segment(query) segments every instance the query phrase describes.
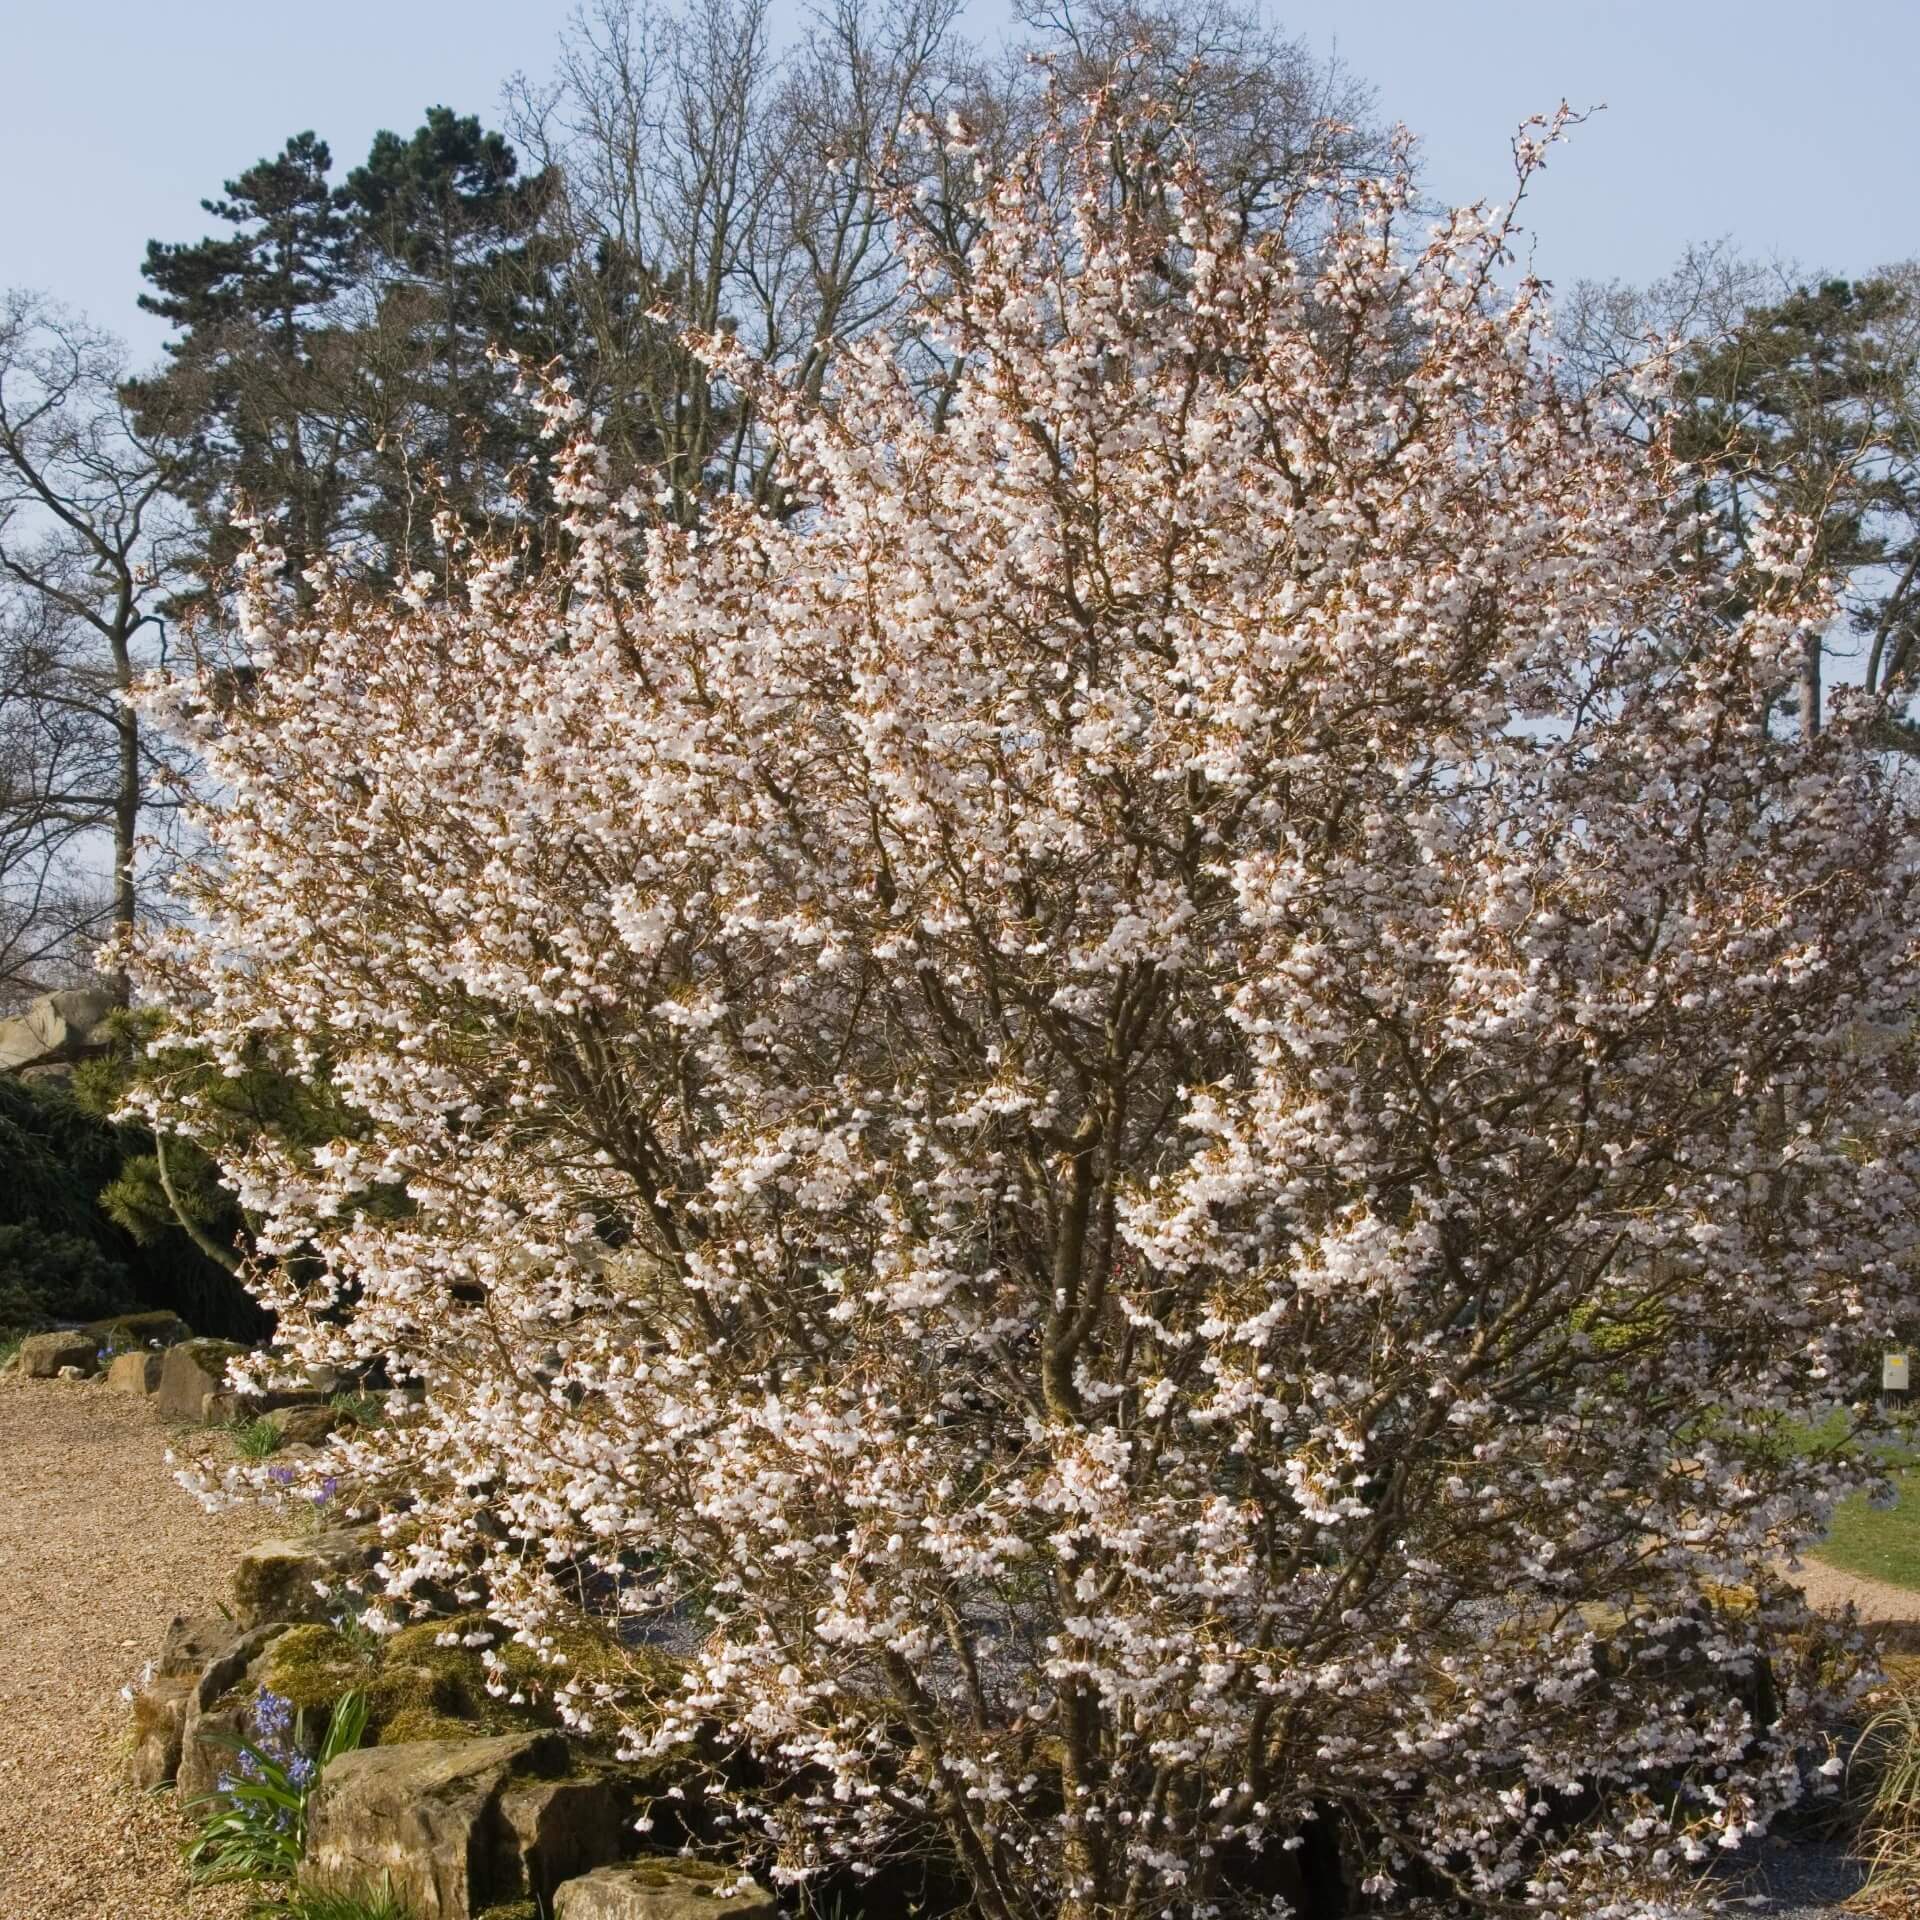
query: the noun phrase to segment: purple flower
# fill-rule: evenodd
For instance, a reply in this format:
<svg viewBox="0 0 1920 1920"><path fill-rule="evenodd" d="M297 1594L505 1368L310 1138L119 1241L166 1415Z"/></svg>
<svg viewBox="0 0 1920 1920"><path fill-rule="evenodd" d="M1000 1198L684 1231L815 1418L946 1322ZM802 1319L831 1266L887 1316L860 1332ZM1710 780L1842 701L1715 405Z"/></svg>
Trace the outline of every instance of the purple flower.
<svg viewBox="0 0 1920 1920"><path fill-rule="evenodd" d="M293 1713L290 1701L262 1686L256 1696L253 1709L253 1720L262 1750L270 1757L281 1758L292 1731Z"/></svg>
<svg viewBox="0 0 1920 1920"><path fill-rule="evenodd" d="M283 1486L291 1485L295 1477L294 1471L291 1467L279 1466L269 1470L269 1479L276 1484Z"/></svg>

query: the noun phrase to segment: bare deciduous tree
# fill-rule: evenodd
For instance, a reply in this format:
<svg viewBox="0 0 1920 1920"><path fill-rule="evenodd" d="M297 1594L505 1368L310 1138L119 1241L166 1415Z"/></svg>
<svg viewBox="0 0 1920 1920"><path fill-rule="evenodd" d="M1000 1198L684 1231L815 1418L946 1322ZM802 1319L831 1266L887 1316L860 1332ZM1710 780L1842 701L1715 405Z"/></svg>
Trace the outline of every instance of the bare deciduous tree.
<svg viewBox="0 0 1920 1920"><path fill-rule="evenodd" d="M1285 221L1298 243L1302 194L1338 200L1346 183L1384 157L1368 90L1233 0L1120 0L1024 9L1022 37L990 59L960 37L958 0L826 0L784 51L774 45L767 0L723 0L711 7L601 0L575 15L550 84L513 83L510 126L530 158L566 182L553 207L576 338L566 354L620 477L650 469L673 517L686 523L715 489L772 502L774 457L746 401L686 347L685 337L732 335L819 399L837 349L898 316L904 287L901 246L909 231L962 275L982 221L981 186L1063 101L1154 99L1167 124L1227 188L1245 232ZM1115 193L1144 203L1160 191L1152 173L1113 150ZM902 339L936 389L955 372L922 342Z"/></svg>
<svg viewBox="0 0 1920 1920"><path fill-rule="evenodd" d="M133 926L139 908L138 841L154 763L126 694L162 635L157 601L177 570L178 540L159 460L131 424L118 392L126 374L119 344L83 319L31 294L15 292L0 305L0 990L18 998L81 968L90 938Z"/></svg>

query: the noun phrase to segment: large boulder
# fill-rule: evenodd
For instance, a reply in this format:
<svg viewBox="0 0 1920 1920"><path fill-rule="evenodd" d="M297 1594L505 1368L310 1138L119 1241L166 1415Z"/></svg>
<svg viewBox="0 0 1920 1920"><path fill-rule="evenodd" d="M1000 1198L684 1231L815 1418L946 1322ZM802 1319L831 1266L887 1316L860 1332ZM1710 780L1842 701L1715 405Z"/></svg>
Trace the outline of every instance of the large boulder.
<svg viewBox="0 0 1920 1920"><path fill-rule="evenodd" d="M68 1065L104 1050L110 1041L107 1022L116 1005L112 994L93 989L68 989L41 996L30 1003L23 1014L0 1021L0 1072L24 1072Z"/></svg>
<svg viewBox="0 0 1920 1920"><path fill-rule="evenodd" d="M197 1677L180 1674L157 1674L136 1693L132 1704L130 1741L123 1767L123 1778L137 1791L150 1791L176 1779L181 1759L185 1726Z"/></svg>
<svg viewBox="0 0 1920 1920"><path fill-rule="evenodd" d="M329 1596L368 1569L378 1553L379 1537L372 1529L335 1529L293 1539L268 1540L247 1549L237 1564L231 1581L236 1617L247 1626L268 1622L323 1622L338 1606L329 1604Z"/></svg>
<svg viewBox="0 0 1920 1920"><path fill-rule="evenodd" d="M779 1920L779 1909L773 1895L752 1881L738 1886L735 1872L709 1863L675 1858L652 1858L602 1868L560 1886L551 1909L555 1920Z"/></svg>
<svg viewBox="0 0 1920 1920"><path fill-rule="evenodd" d="M346 1416L330 1406L301 1404L274 1409L266 1415L277 1431L284 1446L318 1447L346 1420Z"/></svg>
<svg viewBox="0 0 1920 1920"><path fill-rule="evenodd" d="M555 1733L539 1732L368 1748L341 1755L327 1766L309 1800L303 1884L340 1889L386 1882L419 1920L471 1920L489 1906L525 1899L548 1902L559 1883L618 1856L626 1808L618 1792L597 1776L570 1777L568 1744Z"/></svg>
<svg viewBox="0 0 1920 1920"><path fill-rule="evenodd" d="M105 1383L109 1390L144 1396L153 1394L159 1386L163 1368L163 1355L156 1351L129 1351L117 1355L108 1364Z"/></svg>
<svg viewBox="0 0 1920 1920"><path fill-rule="evenodd" d="M124 1768L125 1779L138 1790L148 1790L175 1780L180 1765L186 1721L205 1670L231 1653L241 1637L242 1628L227 1618L216 1616L177 1616L171 1621L160 1652L132 1702L130 1744Z"/></svg>
<svg viewBox="0 0 1920 1920"><path fill-rule="evenodd" d="M85 1331L98 1337L99 1344L117 1353L138 1348L159 1350L192 1339L192 1330L178 1315L169 1310L144 1310L117 1315L90 1323Z"/></svg>
<svg viewBox="0 0 1920 1920"><path fill-rule="evenodd" d="M29 1335L19 1348L19 1370L29 1378L50 1379L59 1378L64 1368L74 1368L84 1375L91 1375L99 1366L100 1342L84 1329Z"/></svg>
<svg viewBox="0 0 1920 1920"><path fill-rule="evenodd" d="M284 1623L274 1622L241 1631L206 1663L186 1700L176 1784L183 1803L212 1794L221 1775L231 1771L236 1763L235 1742L251 1737L253 1704L266 1666L263 1658L275 1638L286 1630Z"/></svg>
<svg viewBox="0 0 1920 1920"><path fill-rule="evenodd" d="M307 1411L325 1410L325 1396L312 1389L270 1389L244 1393L232 1388L223 1387L207 1394L202 1407L201 1419L207 1425L225 1425L267 1417L283 1410L299 1409Z"/></svg>
<svg viewBox="0 0 1920 1920"><path fill-rule="evenodd" d="M176 1615L170 1623L153 1667L156 1677L187 1676L197 1681L209 1666L231 1654L247 1630L226 1614Z"/></svg>
<svg viewBox="0 0 1920 1920"><path fill-rule="evenodd" d="M209 1398L224 1389L227 1364L246 1350L234 1343L198 1338L170 1347L165 1354L159 1386L155 1398L156 1411L165 1420L196 1423L204 1419Z"/></svg>
<svg viewBox="0 0 1920 1920"><path fill-rule="evenodd" d="M621 1842L633 1814L632 1795L604 1774L584 1771L576 1777L553 1780L518 1781L508 1787L501 1800L501 1815L519 1858L526 1890L547 1911L560 1884L619 1858Z"/></svg>
<svg viewBox="0 0 1920 1920"><path fill-rule="evenodd" d="M71 1368L93 1369L98 1366L98 1344L82 1329L70 1328L31 1334L22 1340L15 1356L17 1371L29 1378L50 1379L59 1377L63 1370Z"/></svg>

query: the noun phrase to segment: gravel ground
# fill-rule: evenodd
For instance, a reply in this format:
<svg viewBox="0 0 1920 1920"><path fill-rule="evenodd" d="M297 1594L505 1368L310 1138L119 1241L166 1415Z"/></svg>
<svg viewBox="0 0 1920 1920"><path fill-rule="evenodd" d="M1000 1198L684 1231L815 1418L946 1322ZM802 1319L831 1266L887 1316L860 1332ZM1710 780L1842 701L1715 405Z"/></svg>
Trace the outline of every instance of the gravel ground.
<svg viewBox="0 0 1920 1920"><path fill-rule="evenodd" d="M1862 1623L1879 1624L1889 1623L1920 1624L1920 1593L1868 1577L1848 1573L1809 1558L1791 1576L1815 1607L1834 1611L1850 1603L1856 1607Z"/></svg>
<svg viewBox="0 0 1920 1920"><path fill-rule="evenodd" d="M181 1828L170 1796L136 1796L116 1781L126 1712L117 1694L158 1648L168 1622L179 1611L209 1611L241 1549L262 1530L259 1518L245 1513L211 1517L175 1484L164 1460L167 1438L144 1402L88 1383L26 1380L0 1376L0 1915L6 1920L223 1920L244 1910L245 1900L232 1888L190 1894L177 1859Z"/></svg>

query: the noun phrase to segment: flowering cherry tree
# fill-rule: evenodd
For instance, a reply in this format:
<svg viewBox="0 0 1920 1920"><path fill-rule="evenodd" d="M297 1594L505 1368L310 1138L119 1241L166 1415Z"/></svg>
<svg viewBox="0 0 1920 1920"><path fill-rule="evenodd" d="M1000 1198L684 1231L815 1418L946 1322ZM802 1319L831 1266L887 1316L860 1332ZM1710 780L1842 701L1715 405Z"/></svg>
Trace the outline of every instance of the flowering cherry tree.
<svg viewBox="0 0 1920 1920"><path fill-rule="evenodd" d="M260 568L245 605L254 676L155 686L151 705L204 756L219 792L187 922L141 959L192 1059L322 1079L354 1123L321 1149L267 1135L213 1141L262 1234L255 1282L294 1354L422 1382L418 1415L338 1448L329 1469L407 1493L385 1570L395 1620L425 1583L472 1597L535 1647L584 1610L687 1652L679 1682L558 1679L571 1713L660 1752L703 1728L747 1843L787 1878L938 1846L989 1920L1315 1910L1331 1875L1413 1911L1457 1896L1552 1915L1684 1909L1696 1864L1798 1796L1809 1734L1841 1668L1791 1651L1807 1617L1782 1568L1870 1469L1870 1366L1912 1307L1916 879L1912 819L1844 699L1817 739L1771 734L1762 715L1827 609L1786 525L1771 534L1771 598L1735 619L1670 462L1556 381L1539 286L1502 290L1513 213L1461 212L1414 240L1404 176L1250 236L1147 118L1046 137L983 193L983 235L964 264L921 258L900 334L850 347L818 408L708 342L782 435L789 513L723 502L691 533L604 494L590 419L548 383L564 522L535 555L460 547L385 602L325 580L300 608ZM169 1099L164 1052L153 1098L166 1126L200 1126L191 1073ZM1152 190L1111 191L1114 140Z"/></svg>

